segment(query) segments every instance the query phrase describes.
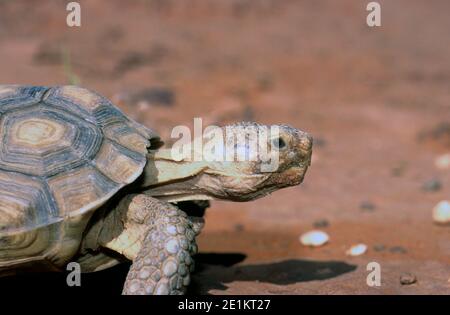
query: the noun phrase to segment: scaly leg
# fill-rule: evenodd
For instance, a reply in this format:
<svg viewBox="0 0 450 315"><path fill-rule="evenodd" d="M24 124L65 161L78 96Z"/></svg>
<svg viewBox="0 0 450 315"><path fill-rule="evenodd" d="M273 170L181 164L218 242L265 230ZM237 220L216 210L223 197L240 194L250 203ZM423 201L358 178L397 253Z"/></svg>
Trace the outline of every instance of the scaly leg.
<svg viewBox="0 0 450 315"><path fill-rule="evenodd" d="M183 294L190 282L190 273L194 268L194 262L192 257L197 251L197 246L195 242L198 226L192 222L185 213L173 205L142 194L133 196L129 206L127 220L133 220L142 226L145 236L141 239L139 249L128 274L123 290L123 294L130 295L175 294Z"/></svg>

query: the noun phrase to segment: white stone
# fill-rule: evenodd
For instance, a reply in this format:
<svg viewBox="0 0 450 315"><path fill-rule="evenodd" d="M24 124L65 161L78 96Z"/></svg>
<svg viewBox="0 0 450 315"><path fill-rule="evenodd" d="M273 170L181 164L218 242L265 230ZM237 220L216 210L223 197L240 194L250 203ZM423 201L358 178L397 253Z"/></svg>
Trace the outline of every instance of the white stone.
<svg viewBox="0 0 450 315"><path fill-rule="evenodd" d="M300 240L300 241L303 245L308 246L316 247L321 246L328 242L329 238L328 234L322 231L318 230L312 230L301 235Z"/></svg>
<svg viewBox="0 0 450 315"><path fill-rule="evenodd" d="M446 154L444 154L437 157L435 161L435 165L438 169L442 169L445 170L450 169L450 153Z"/></svg>
<svg viewBox="0 0 450 315"><path fill-rule="evenodd" d="M139 101L137 105L139 111L146 111L150 108L150 104L146 101Z"/></svg>
<svg viewBox="0 0 450 315"><path fill-rule="evenodd" d="M352 246L346 251L346 255L352 256L356 256L363 255L367 250L367 245L363 244L357 244Z"/></svg>
<svg viewBox="0 0 450 315"><path fill-rule="evenodd" d="M433 217L433 221L440 224L445 224L450 223L450 202L446 200L440 202L433 208L433 212L432 217Z"/></svg>

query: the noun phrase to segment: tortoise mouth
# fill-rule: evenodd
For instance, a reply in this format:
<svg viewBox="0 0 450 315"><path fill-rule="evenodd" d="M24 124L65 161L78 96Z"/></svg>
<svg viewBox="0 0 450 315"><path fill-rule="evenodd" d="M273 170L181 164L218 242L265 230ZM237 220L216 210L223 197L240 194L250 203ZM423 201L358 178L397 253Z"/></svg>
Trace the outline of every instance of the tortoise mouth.
<svg viewBox="0 0 450 315"><path fill-rule="evenodd" d="M303 181L306 173L307 167L301 166L292 166L281 174L288 186L293 186L301 184Z"/></svg>

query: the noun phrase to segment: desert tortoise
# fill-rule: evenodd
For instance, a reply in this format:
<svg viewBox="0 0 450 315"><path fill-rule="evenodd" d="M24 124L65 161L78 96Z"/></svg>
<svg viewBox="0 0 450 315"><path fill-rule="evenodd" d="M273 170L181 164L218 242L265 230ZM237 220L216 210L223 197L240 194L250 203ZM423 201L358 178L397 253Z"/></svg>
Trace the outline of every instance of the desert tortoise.
<svg viewBox="0 0 450 315"><path fill-rule="evenodd" d="M105 98L89 90L73 86L51 87L17 86L0 86L0 129L2 141L0 145L0 274L6 274L12 270L64 270L68 262L78 262L84 272L102 270L127 259L133 261L123 289L123 294L180 294L186 291L194 264L192 257L197 251L195 239L203 224L202 218L183 210L182 203L196 201L199 208L205 207L201 201L217 198L238 201L247 201L263 196L277 189L301 183L311 160L312 140L306 133L284 125L279 126L279 138L270 139L279 160L277 168L270 172L258 170L261 160L243 161L193 161L172 158L171 150L159 148L162 143L155 132L131 120ZM230 132L242 132L242 126L260 126L251 123L228 126Z"/></svg>

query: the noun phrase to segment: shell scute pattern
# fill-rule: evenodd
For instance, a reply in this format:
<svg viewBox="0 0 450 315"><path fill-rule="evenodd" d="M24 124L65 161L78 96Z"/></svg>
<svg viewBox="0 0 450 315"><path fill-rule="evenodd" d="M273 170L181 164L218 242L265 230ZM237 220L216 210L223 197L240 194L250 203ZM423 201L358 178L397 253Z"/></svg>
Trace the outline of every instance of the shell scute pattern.
<svg viewBox="0 0 450 315"><path fill-rule="evenodd" d="M48 177L68 169L82 165L87 159L91 159L95 154L98 147L102 141L102 134L98 127L59 109L52 108L42 103L22 108L18 108L13 111L5 113L0 119L0 136L3 141L0 151L0 169L10 170L32 175Z"/></svg>
<svg viewBox="0 0 450 315"><path fill-rule="evenodd" d="M34 177L12 172L0 171L0 234L7 231L12 228L19 228L22 226L32 226L38 223L39 219L49 218L58 214L56 206L52 201L52 197L46 188L45 183ZM44 220L42 223L45 224Z"/></svg>
<svg viewBox="0 0 450 315"><path fill-rule="evenodd" d="M2 85L0 88L0 113L2 114L8 111L13 110L16 108L23 108L29 105L36 104L43 96L47 89L48 88L42 87L32 87L13 85Z"/></svg>
<svg viewBox="0 0 450 315"><path fill-rule="evenodd" d="M68 217L78 215L97 208L125 185L131 183L141 174L146 162L146 154L152 137L158 137L152 131L129 119L105 98L84 88L68 86L50 88L46 87L11 86L0 86L0 236L35 229L39 227L62 221Z"/></svg>

